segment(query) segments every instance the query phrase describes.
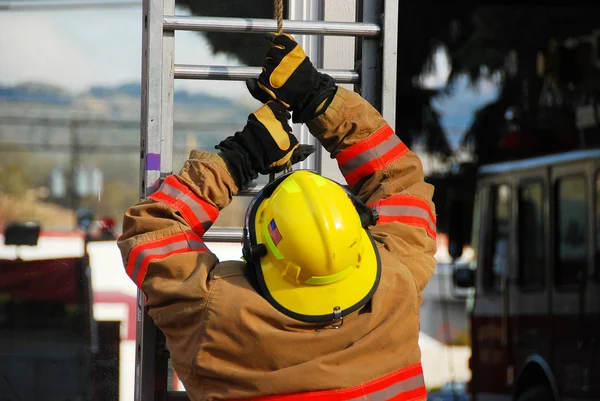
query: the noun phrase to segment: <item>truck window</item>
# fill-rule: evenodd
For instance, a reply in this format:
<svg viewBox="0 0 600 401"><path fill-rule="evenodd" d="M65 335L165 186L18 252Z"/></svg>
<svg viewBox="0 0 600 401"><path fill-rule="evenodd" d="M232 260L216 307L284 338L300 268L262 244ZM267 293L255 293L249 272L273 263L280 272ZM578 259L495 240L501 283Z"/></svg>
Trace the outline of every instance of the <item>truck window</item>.
<svg viewBox="0 0 600 401"><path fill-rule="evenodd" d="M557 288L570 289L576 289L582 279L587 260L586 233L587 212L585 178L581 176L570 176L557 179L556 185L556 228L555 235L556 243L555 250L556 254L555 261L555 282Z"/></svg>
<svg viewBox="0 0 600 401"><path fill-rule="evenodd" d="M519 193L519 270L519 280L520 284L523 289L541 289L544 285L544 247L543 228L543 204L544 200L543 187L542 182L534 182L521 186Z"/></svg>
<svg viewBox="0 0 600 401"><path fill-rule="evenodd" d="M487 290L494 291L501 291L503 279L507 271L511 215L512 215L511 187L505 183L492 188L490 195L492 218L492 228L487 248L491 251L487 256L484 271L484 284Z"/></svg>
<svg viewBox="0 0 600 401"><path fill-rule="evenodd" d="M596 221L596 245L594 273L593 277L595 282L600 282L600 173L596 173L596 205L595 209Z"/></svg>
<svg viewBox="0 0 600 401"><path fill-rule="evenodd" d="M484 199L484 193L481 189L476 192L475 198L473 211L474 211L473 217L471 243L474 253L471 263L471 268L476 268L478 259L479 251L479 246L481 231L482 203L483 205L482 199Z"/></svg>

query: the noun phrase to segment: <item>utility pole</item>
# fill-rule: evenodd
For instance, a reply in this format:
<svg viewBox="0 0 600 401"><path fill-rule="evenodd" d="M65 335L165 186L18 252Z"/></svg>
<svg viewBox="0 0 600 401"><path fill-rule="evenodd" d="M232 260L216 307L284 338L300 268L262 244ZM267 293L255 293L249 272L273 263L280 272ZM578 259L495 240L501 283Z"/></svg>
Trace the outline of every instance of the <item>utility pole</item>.
<svg viewBox="0 0 600 401"><path fill-rule="evenodd" d="M69 124L70 134L70 159L68 185L68 197L69 195L68 204L72 210L76 210L79 208L80 202L77 185L77 172L80 162L79 156L81 151L79 141L77 127L78 129L78 122L72 119Z"/></svg>
<svg viewBox="0 0 600 401"><path fill-rule="evenodd" d="M81 207L82 199L87 193L81 194L82 187L78 185L78 177L82 179L92 179L93 174L84 178L85 171L81 169L81 155L84 154L139 155L139 145L128 145L117 142L106 144L90 144L88 140L81 143L79 136L79 128L93 128L99 133L106 129L139 130L140 122L135 120L108 120L70 117L64 118L47 118L0 115L0 126L54 127L68 130L68 141L56 143L48 143L44 141L28 142L26 137L18 141L10 141L0 140L0 160L7 153L15 152L58 153L68 154L68 164L65 168L65 194L61 197L53 200L75 211ZM185 145L174 147L174 151L188 155L192 149L197 148L197 140L196 135L198 128L198 122L180 122L173 125L179 131L195 133L188 135ZM202 128L209 132L235 132L242 123L231 122L219 122L203 123Z"/></svg>

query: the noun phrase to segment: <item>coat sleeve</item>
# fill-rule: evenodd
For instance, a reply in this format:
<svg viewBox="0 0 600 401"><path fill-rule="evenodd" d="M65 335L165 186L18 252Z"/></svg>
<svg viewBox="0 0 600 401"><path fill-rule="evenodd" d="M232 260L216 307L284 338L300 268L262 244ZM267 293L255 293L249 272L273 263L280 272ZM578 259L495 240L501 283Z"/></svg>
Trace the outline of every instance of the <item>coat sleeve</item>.
<svg viewBox="0 0 600 401"><path fill-rule="evenodd" d="M432 274L435 267L436 237L436 224L435 209L432 201L433 186L425 182L422 164L418 156L405 145L377 111L365 100L357 94L339 87L332 102L324 113L307 124L311 132L335 159L350 188L363 202L377 210L379 214L378 224L370 229L374 238L381 243L410 269L419 290L424 288Z"/></svg>
<svg viewBox="0 0 600 401"><path fill-rule="evenodd" d="M217 218L221 209L228 205L238 190L221 157L216 154L194 150L181 171L166 178L157 191L126 211L123 223L123 233L118 242L127 274L144 293L149 314L170 341L170 347L185 346L186 341L192 341L195 325L199 326L210 291L209 274L218 261L215 255L209 251L201 238ZM178 373L185 376L187 368L179 366ZM177 337L181 341L172 341Z"/></svg>

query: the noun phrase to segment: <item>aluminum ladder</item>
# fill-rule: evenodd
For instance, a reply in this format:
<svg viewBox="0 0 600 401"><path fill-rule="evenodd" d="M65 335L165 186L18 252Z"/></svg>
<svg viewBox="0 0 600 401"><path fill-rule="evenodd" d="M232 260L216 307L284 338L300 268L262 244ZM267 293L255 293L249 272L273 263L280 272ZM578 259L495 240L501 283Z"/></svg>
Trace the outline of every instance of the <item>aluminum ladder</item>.
<svg viewBox="0 0 600 401"><path fill-rule="evenodd" d="M180 30L212 32L265 33L276 31L276 21L272 19L257 19L175 16L175 0L143 0L143 30L140 163L140 198L145 198L157 189L161 179L173 173L174 79L242 81L259 75L261 67L199 65L180 65L174 63L174 34ZM325 0L289 0L286 12L293 18L284 20L283 26L286 33L294 34L309 56L317 68L321 66L322 35L356 37L355 70L319 70L330 75L337 83L354 84L355 90L376 107L391 126L395 126L398 0L356 0L356 22L336 22L322 21ZM168 390L170 377L169 355L164 338L144 309L144 294L138 290L135 371L135 401L188 400L185 392ZM242 232L241 228L211 228L204 236L205 242L221 242L241 243ZM309 168L320 172L321 147L317 146L316 154L300 164L300 168ZM305 126L294 126L294 131L301 143L316 144L316 140L309 134ZM255 185L237 196L254 196L260 188Z"/></svg>

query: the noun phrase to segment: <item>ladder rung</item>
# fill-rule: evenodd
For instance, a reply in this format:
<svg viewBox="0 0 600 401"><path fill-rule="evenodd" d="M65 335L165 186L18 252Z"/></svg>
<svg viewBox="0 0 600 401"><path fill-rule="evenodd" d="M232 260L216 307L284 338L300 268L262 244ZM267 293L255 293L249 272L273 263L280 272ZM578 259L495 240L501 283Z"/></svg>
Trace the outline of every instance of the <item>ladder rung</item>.
<svg viewBox="0 0 600 401"><path fill-rule="evenodd" d="M236 196L236 197L243 196L249 196L253 197L264 188L264 185L254 183L250 185L248 189L239 191Z"/></svg>
<svg viewBox="0 0 600 401"><path fill-rule="evenodd" d="M231 66L220 66L192 65L176 64L174 67L174 75L176 79L220 80L227 81L243 81L249 78L254 78L258 77L261 71L261 67ZM332 77L336 83L346 83L348 84L359 82L359 75L356 71L350 70L328 69L320 69L319 71Z"/></svg>
<svg viewBox="0 0 600 401"><path fill-rule="evenodd" d="M272 19L255 19L212 17L178 16L166 16L163 20L163 28L165 31L186 30L191 31L240 33L244 32L261 33L275 32L277 29L276 21ZM283 26L286 33L295 34L323 35L340 36L367 37L374 37L379 36L381 29L379 25L372 23L344 22L322 21L307 21L283 20Z"/></svg>
<svg viewBox="0 0 600 401"><path fill-rule="evenodd" d="M243 236L243 229L239 228L233 228L213 227L206 232L203 236L203 240L207 242L233 242L238 243L242 242ZM257 194L265 185L258 185L254 184L246 190L239 192L235 197L244 196L253 196Z"/></svg>
<svg viewBox="0 0 600 401"><path fill-rule="evenodd" d="M203 236L203 241L208 242L230 242L241 243L243 236L243 228L223 228L213 227L208 230Z"/></svg>

